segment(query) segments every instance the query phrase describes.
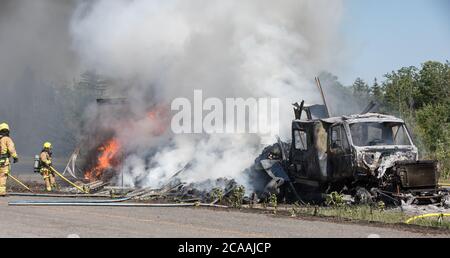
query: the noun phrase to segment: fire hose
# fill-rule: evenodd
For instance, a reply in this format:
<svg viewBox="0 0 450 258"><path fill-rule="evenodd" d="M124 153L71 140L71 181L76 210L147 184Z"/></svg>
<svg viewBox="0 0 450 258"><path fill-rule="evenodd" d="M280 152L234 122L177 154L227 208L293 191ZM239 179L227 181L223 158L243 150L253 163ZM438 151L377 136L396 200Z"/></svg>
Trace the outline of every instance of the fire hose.
<svg viewBox="0 0 450 258"><path fill-rule="evenodd" d="M132 198L120 198L122 199L110 200L103 200L81 201L16 201L7 203L10 206L25 206L56 207L121 207L144 208L158 208L181 207L204 207L225 208L229 208L226 206L212 204L200 203L177 203L157 204L135 203L124 203Z"/></svg>
<svg viewBox="0 0 450 258"><path fill-rule="evenodd" d="M23 183L19 180L10 174L8 174L8 178L11 178L12 179L24 188L31 192L32 194L33 192L33 191Z"/></svg>
<svg viewBox="0 0 450 258"><path fill-rule="evenodd" d="M30 204L34 206L48 206L46 205L42 205L43 203L48 204L51 206L55 204L84 204L90 204L111 203L116 203L123 202L127 201L131 199L130 197L125 197L127 198L120 198L105 200L107 199L99 200L76 200L78 201L72 200L52 201L48 200L42 201L32 201L28 200L24 201L15 201L10 203L12 204L19 203L24 205L26 204ZM21 205L17 205L15 206L19 206Z"/></svg>
<svg viewBox="0 0 450 258"><path fill-rule="evenodd" d="M9 196L26 197L38 197L57 198L110 198L114 196L103 194L104 195L96 194L46 194L28 193L8 193Z"/></svg>
<svg viewBox="0 0 450 258"><path fill-rule="evenodd" d="M417 216L410 218L404 222L407 224L411 224L412 222L417 220L420 219L432 217L439 217L441 218L446 217L450 217L450 214L437 213L434 213L430 214L426 214Z"/></svg>
<svg viewBox="0 0 450 258"><path fill-rule="evenodd" d="M52 166L48 166L48 167L51 171L62 179L66 182L68 183L77 189L86 194L89 194L89 192L72 182L68 179L65 177L54 168Z"/></svg>

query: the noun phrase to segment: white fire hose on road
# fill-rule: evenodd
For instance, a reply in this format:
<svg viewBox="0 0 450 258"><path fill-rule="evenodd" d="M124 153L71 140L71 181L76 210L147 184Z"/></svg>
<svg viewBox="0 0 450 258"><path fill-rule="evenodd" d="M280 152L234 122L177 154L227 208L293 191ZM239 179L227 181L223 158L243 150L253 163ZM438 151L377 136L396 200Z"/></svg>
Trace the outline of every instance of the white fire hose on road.
<svg viewBox="0 0 450 258"><path fill-rule="evenodd" d="M127 198L123 198L108 200L98 200L76 201L15 201L7 203L10 206L48 206L55 206L62 207L60 206L77 207L129 207L140 208L151 207L155 208L174 207L203 207L224 208L228 208L228 206L225 206L213 204L199 203L200 202L192 203L175 203L159 204L137 203L125 203L132 198L128 197Z"/></svg>

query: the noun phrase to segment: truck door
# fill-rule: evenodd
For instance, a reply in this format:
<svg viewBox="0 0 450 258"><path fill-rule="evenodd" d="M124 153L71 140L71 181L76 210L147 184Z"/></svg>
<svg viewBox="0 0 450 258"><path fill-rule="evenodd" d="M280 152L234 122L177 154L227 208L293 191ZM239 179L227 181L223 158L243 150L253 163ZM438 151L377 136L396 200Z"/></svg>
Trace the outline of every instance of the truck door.
<svg viewBox="0 0 450 258"><path fill-rule="evenodd" d="M296 123L293 127L292 144L291 148L290 157L291 165L294 166L295 176L305 179L314 180L320 177L320 171L319 166L317 160L317 153L314 146L314 123Z"/></svg>
<svg viewBox="0 0 450 258"><path fill-rule="evenodd" d="M333 125L329 130L328 158L329 162L328 167L329 174L333 179L350 178L353 174L352 161L352 157L351 148L346 134L345 129L341 123L337 125Z"/></svg>
<svg viewBox="0 0 450 258"><path fill-rule="evenodd" d="M294 166L298 176L305 177L307 176L308 166L307 162L308 150L308 134L305 128L296 128L293 132L293 144L291 152L291 161Z"/></svg>

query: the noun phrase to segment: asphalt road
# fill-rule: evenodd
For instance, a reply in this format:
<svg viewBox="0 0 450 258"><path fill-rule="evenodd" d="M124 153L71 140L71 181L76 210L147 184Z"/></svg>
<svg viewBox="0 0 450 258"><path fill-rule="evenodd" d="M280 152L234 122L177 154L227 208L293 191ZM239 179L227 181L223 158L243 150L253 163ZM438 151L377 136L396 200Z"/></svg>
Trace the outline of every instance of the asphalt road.
<svg viewBox="0 0 450 258"><path fill-rule="evenodd" d="M297 219L273 217L268 215L198 208L113 208L81 207L14 207L8 206L8 201L27 199L23 197L0 198L0 237L47 237L54 238L79 237L83 238L102 237L156 237L160 238L185 237L221 237L230 238L305 237L349 237L366 238L370 236L381 237L407 238L414 237L427 237L434 236L387 228L380 228L351 224L338 224L329 222L301 220Z"/></svg>

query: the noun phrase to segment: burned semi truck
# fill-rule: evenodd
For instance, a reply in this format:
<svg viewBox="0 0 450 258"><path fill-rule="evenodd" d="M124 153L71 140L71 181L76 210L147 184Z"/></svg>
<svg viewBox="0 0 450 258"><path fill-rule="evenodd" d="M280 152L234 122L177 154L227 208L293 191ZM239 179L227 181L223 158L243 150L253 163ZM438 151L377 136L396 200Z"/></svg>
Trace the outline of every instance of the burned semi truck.
<svg viewBox="0 0 450 258"><path fill-rule="evenodd" d="M275 145L268 147L256 161L255 165L256 169L262 170L269 175L270 181L265 188L264 194L275 193L282 198L312 200L317 200L326 193L337 192L352 195L357 203L365 203L381 199L399 204L401 200L412 203L438 203L447 194L438 187L439 174L436 161L425 161L419 160L418 150L404 121L393 116L375 113L367 113L355 115L335 117L329 117L325 105L305 106L304 102L300 105L295 103L295 119L292 123L292 139L291 143L285 143L280 140ZM307 114L303 120L302 114Z"/></svg>

